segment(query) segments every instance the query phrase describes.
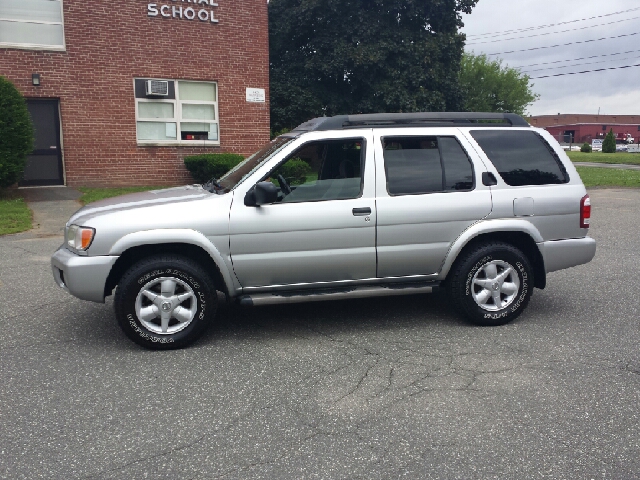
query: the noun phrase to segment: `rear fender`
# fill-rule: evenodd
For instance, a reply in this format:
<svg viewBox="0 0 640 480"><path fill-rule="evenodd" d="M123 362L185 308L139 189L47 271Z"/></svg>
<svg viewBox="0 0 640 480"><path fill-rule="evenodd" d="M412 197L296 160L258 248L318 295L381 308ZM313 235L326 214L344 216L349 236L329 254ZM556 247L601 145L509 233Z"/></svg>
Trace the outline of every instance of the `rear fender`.
<svg viewBox="0 0 640 480"><path fill-rule="evenodd" d="M453 264L465 246L475 238L481 235L499 232L503 232L507 233L512 232L524 233L531 237L536 244L542 242L543 238L537 228L528 221L519 219L497 219L495 220L483 220L476 223L471 226L460 235L452 244L443 263L438 276L439 279L445 279L451 269Z"/></svg>

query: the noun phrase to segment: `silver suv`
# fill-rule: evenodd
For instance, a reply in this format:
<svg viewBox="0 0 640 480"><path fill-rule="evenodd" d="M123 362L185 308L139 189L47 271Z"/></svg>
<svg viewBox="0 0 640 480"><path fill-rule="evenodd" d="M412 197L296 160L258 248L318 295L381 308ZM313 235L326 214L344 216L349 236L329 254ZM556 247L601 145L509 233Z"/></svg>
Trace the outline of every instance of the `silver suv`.
<svg viewBox="0 0 640 480"><path fill-rule="evenodd" d="M66 241L52 257L53 274L58 285L79 298L100 303L115 290L115 312L119 325L134 342L154 349L185 347L198 338L215 314L219 291L242 306L423 293L445 287L454 306L475 325L498 326L513 320L525 309L535 287L545 288L546 273L589 262L595 255L595 241L588 236L591 203L578 173L557 143L546 131L534 128L516 114L418 113L340 116L315 119L276 139L223 176L206 184L166 189L99 201L78 210L66 225Z"/></svg>

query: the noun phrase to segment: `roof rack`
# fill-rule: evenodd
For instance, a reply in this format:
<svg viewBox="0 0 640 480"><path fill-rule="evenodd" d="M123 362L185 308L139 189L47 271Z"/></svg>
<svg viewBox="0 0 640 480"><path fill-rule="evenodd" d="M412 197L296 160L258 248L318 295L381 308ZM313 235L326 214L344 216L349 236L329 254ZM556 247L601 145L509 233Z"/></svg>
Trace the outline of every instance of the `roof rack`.
<svg viewBox="0 0 640 480"><path fill-rule="evenodd" d="M298 133L313 131L342 130L351 128L374 127L437 126L464 126L503 127L507 126L522 127L531 126L520 115L509 113L443 112L419 112L417 113L388 113L372 114L342 115L331 117L318 117L301 124L292 131Z"/></svg>

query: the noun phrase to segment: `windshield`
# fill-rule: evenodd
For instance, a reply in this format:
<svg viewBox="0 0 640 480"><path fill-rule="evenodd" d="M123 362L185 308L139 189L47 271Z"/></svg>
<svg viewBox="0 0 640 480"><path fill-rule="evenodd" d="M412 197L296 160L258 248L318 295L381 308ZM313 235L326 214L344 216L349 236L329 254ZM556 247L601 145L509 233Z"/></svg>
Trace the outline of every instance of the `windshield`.
<svg viewBox="0 0 640 480"><path fill-rule="evenodd" d="M294 139L293 137L279 137L266 145L221 177L218 182L222 190L220 193L227 193L238 185L245 178L260 166L264 162L280 151L283 147Z"/></svg>

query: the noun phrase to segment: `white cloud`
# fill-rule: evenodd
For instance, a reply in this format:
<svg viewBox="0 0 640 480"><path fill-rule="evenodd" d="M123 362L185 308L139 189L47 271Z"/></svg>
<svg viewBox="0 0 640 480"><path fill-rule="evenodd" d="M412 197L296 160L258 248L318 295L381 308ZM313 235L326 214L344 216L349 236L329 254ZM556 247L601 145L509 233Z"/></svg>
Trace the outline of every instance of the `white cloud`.
<svg viewBox="0 0 640 480"><path fill-rule="evenodd" d="M490 58L501 58L504 64L529 72L530 77L636 64L640 64L640 3L620 0L611 0L606 3L580 0L521 0L517 1L497 0L480 0L471 14L462 16L465 26L462 31L468 35L467 51L487 54L517 50L526 50L513 53L505 53ZM528 108L530 114L579 113L596 113L619 114L640 114L640 67L547 78L533 79L534 91L540 95L540 99ZM631 9L635 11L579 22L572 21ZM533 27L530 31L500 36L495 33ZM548 28L534 28L542 25L557 24L562 22L572 22ZM626 37L595 41L589 40L630 34ZM569 66L571 63L600 62L589 65ZM559 62L547 65L529 66L533 63ZM558 44L570 44L552 48L537 48ZM478 43L476 42L500 39L497 43ZM494 32L494 35L479 37L474 35ZM548 70L530 71L546 67L554 67ZM632 50L639 50L632 53L620 54ZM556 33L563 30L572 30L564 33ZM599 55L603 57L587 59ZM602 24L616 22L610 25Z"/></svg>

